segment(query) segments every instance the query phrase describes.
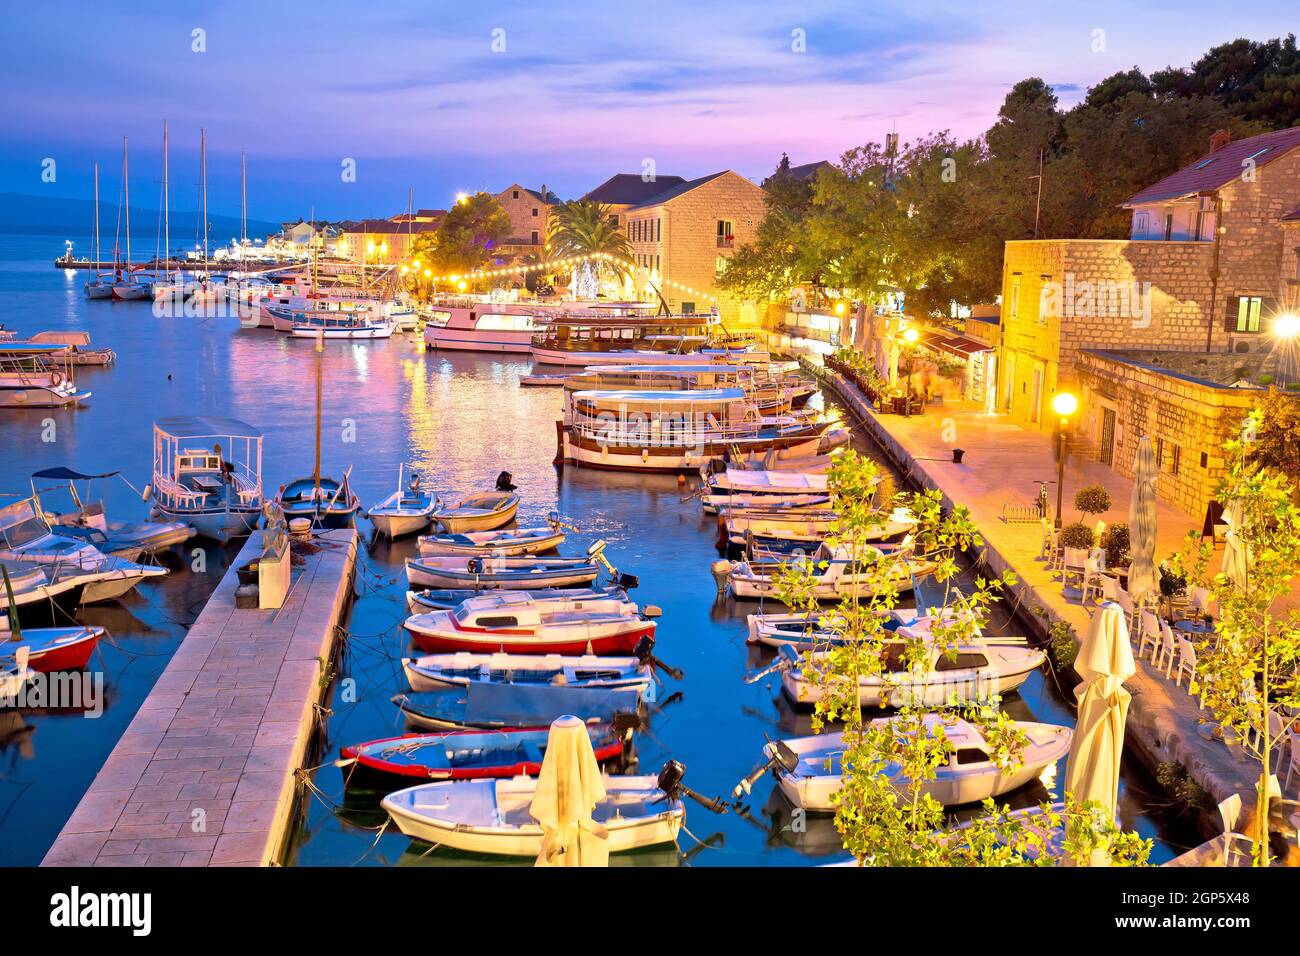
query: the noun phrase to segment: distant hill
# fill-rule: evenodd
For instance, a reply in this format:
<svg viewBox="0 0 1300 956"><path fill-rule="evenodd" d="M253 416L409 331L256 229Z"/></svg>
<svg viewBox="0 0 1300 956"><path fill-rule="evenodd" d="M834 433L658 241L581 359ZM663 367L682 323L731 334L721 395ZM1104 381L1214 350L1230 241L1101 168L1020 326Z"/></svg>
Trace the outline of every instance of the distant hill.
<svg viewBox="0 0 1300 956"><path fill-rule="evenodd" d="M93 232L94 200L46 197L10 192L0 192L0 234L22 234L76 236L90 236ZM158 230L159 210L133 206L130 210L133 241L144 243L154 241ZM192 241L199 234L197 224L200 217L197 212L172 210L169 215L172 247ZM240 234L240 222L238 216L216 215L209 212L209 243L223 244ZM101 243L111 244L117 227L118 203L100 200ZM248 219L247 228L249 238L260 238L279 231L280 223Z"/></svg>

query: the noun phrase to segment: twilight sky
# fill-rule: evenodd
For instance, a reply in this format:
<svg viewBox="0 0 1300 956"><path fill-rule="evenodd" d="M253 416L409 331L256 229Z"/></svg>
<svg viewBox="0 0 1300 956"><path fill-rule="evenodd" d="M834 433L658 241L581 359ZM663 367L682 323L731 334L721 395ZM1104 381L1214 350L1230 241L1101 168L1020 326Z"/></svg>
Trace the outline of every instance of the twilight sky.
<svg viewBox="0 0 1300 956"><path fill-rule="evenodd" d="M501 189L515 181L576 197L615 172L638 172L652 158L660 173L693 177L726 168L760 179L786 150L795 164L828 158L895 128L904 139L944 128L964 137L986 130L1009 87L1026 76L1041 75L1068 106L1090 85L1119 69L1187 65L1211 46L1239 36L1261 39L1285 34L1297 25L1293 0L1255 0L1230 7L1205 0L1155 0L1151 2L1006 0L1000 3L839 0L656 0L648 4L501 0L491 5L404 0L186 3L65 1L55 4L13 4L6 11L6 55L0 62L0 190L88 199L92 160L101 164L101 195L111 201L119 191L122 134L130 136L132 204L158 206L162 119L170 121L172 207L193 210L197 193L199 127L208 129L209 210L238 214L240 150L248 152L250 218L274 218L386 216L406 207L408 185L418 206L447 206L457 190ZM57 161L57 182L41 182L42 160ZM342 181L342 162L355 159L356 182ZM205 30L206 52L193 52L195 29ZM794 52L796 30L803 31L805 52ZM1100 29L1105 50L1093 52Z"/></svg>

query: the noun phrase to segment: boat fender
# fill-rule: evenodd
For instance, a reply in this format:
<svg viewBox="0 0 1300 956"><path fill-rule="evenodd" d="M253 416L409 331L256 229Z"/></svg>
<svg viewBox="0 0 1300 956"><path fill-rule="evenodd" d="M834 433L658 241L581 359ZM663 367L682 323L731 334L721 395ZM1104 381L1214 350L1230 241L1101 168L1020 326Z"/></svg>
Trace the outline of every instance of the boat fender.
<svg viewBox="0 0 1300 956"><path fill-rule="evenodd" d="M645 605L643 612L644 617L649 618L656 618L662 615L662 609L656 605Z"/></svg>
<svg viewBox="0 0 1300 956"><path fill-rule="evenodd" d="M64 378L62 374L57 370L52 370L50 376L51 384L56 387L63 384Z"/></svg>

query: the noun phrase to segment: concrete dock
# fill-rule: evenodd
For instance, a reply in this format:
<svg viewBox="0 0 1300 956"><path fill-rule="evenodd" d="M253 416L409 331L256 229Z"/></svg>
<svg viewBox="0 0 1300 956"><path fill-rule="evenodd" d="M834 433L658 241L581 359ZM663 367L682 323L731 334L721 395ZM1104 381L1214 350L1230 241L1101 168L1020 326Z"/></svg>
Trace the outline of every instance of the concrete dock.
<svg viewBox="0 0 1300 956"><path fill-rule="evenodd" d="M199 616L44 859L44 866L163 866L272 865L280 861L293 815L297 789L295 773L302 765L315 728L336 645L350 605L358 535L349 529L320 533L311 540L316 549L294 568L286 604L277 610L236 609L237 567L262 553L261 532L253 534Z"/></svg>
<svg viewBox="0 0 1300 956"><path fill-rule="evenodd" d="M1004 416L989 416L971 402L928 408L924 414L908 417L878 414L852 384L830 369L804 364L847 407L852 424L867 431L900 469L923 487L940 490L946 507L959 504L968 508L985 541L984 559L996 574L1011 569L1019 579L1011 597L1028 613L1023 616L1045 641L1052 621L1068 621L1080 638L1087 632L1092 609L1081 604L1075 591L1068 595L1041 558L1042 530L1038 523L1010 523L1002 519L1004 504L1031 505L1037 497L1037 479L1055 479L1056 467L1050 435L1012 425ZM1127 723L1127 746L1153 771L1160 763L1179 762L1216 803L1237 792L1252 801L1259 767L1221 741L1209 739L1199 719L1210 716L1187 691L1187 680L1180 689L1147 660L1140 660L1137 673L1125 684L1133 695ZM1075 491L1086 484L1101 484L1111 492L1112 509L1100 517L1108 523L1127 521L1133 483L1101 463L1070 456L1065 473L1065 511L1070 515ZM1157 561L1179 549L1187 532L1201 523L1162 501L1157 504ZM952 447L966 450L962 464L952 462ZM1223 548L1213 557L1209 571L1217 571ZM1220 832L1218 821L1211 821L1213 834Z"/></svg>

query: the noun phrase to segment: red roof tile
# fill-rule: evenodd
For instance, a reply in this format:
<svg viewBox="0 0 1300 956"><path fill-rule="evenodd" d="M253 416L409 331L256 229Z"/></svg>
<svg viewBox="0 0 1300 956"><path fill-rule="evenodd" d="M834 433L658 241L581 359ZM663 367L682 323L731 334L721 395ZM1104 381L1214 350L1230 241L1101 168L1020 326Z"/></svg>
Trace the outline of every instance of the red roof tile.
<svg viewBox="0 0 1300 956"><path fill-rule="evenodd" d="M1129 207L1162 201L1217 190L1242 174L1244 161L1251 157L1258 169L1300 145L1300 126L1233 141L1215 151L1206 154L1193 163L1141 191L1121 205Z"/></svg>

